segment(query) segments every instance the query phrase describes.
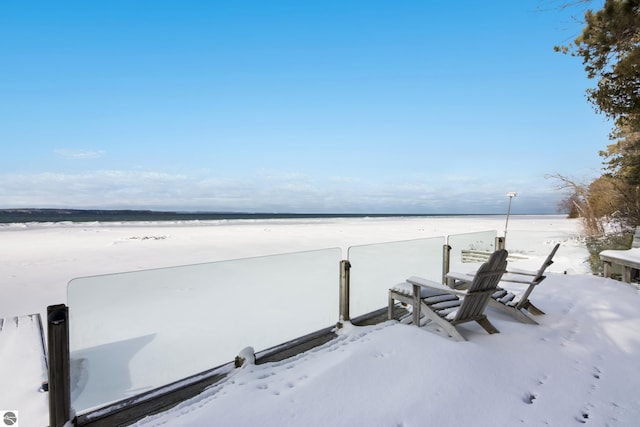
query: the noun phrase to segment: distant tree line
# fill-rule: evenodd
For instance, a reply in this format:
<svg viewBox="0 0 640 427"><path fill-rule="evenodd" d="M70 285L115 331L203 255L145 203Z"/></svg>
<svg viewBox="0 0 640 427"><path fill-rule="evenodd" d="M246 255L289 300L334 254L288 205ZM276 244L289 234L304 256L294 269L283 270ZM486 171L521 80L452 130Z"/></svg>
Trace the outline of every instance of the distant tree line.
<svg viewBox="0 0 640 427"><path fill-rule="evenodd" d="M557 51L581 58L588 77L596 81L596 86L587 90L587 97L597 111L612 120L613 128L609 138L613 142L599 153L603 160L603 174L590 183L579 183L565 176L553 175L568 192L569 196L562 203L562 208L569 212L570 216L583 218L588 234L603 235L613 223L623 231L640 225L640 0L607 0L599 11L587 10L584 16L585 25L580 35L569 45L554 47Z"/></svg>

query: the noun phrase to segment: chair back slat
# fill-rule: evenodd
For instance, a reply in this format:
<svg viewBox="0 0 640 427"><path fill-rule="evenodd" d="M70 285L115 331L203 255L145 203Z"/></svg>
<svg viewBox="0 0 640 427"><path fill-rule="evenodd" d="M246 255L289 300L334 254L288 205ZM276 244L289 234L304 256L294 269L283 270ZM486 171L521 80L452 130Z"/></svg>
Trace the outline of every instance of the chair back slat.
<svg viewBox="0 0 640 427"><path fill-rule="evenodd" d="M541 266L536 275L532 281L537 284L539 282L543 275L545 271L549 266L553 264L553 260L552 260L560 245L560 243L557 243L549 254L545 261L544 262Z"/></svg>
<svg viewBox="0 0 640 427"><path fill-rule="evenodd" d="M477 272L466 294L460 307L457 312L453 322L458 323L482 316L485 309L502 276L506 270L508 252L503 249L493 252L488 261L483 264Z"/></svg>

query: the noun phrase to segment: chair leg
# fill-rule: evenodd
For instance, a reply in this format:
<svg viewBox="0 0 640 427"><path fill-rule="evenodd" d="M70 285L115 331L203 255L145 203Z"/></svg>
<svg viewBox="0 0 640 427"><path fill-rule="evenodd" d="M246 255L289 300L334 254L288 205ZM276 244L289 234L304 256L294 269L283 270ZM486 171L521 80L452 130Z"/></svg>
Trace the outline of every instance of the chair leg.
<svg viewBox="0 0 640 427"><path fill-rule="evenodd" d="M502 311L509 314L515 318L519 321L523 323L532 324L538 324L537 322L527 315L520 310L526 310L530 303L525 304L521 308L508 306L492 298L489 301L489 305L494 308Z"/></svg>
<svg viewBox="0 0 640 427"><path fill-rule="evenodd" d="M459 332L455 326L445 320L446 321L442 321L430 322L435 324L427 327L436 329L441 328L447 335L455 341L466 341L466 338Z"/></svg>
<svg viewBox="0 0 640 427"><path fill-rule="evenodd" d="M499 333L499 330L490 322L486 316L484 316L481 318L476 320L476 322L486 330L489 334L498 333Z"/></svg>
<svg viewBox="0 0 640 427"><path fill-rule="evenodd" d="M466 341L466 338L463 337L454 325L448 324L449 327L445 328L445 329L451 338L455 341Z"/></svg>
<svg viewBox="0 0 640 427"><path fill-rule="evenodd" d="M513 318L515 318L522 323L532 324L534 325L538 325L538 322L537 322L533 319L520 310L516 309L510 313L515 317Z"/></svg>
<svg viewBox="0 0 640 427"><path fill-rule="evenodd" d="M426 322L425 323L426 329L434 329L439 332L445 331L444 333L455 341L466 341L466 338L464 338L454 325L448 321L442 318L436 313L432 310L423 302L421 302L422 306L421 312L424 313Z"/></svg>
<svg viewBox="0 0 640 427"><path fill-rule="evenodd" d="M388 299L388 320L392 320L394 317L394 311L395 301L393 297L392 292L389 292Z"/></svg>
<svg viewBox="0 0 640 427"><path fill-rule="evenodd" d="M413 321L414 325L419 327L420 325L421 309L420 288L419 286L414 284L412 288L413 292Z"/></svg>
<svg viewBox="0 0 640 427"><path fill-rule="evenodd" d="M528 303L523 308L530 312L532 314L537 316L538 315L544 315L545 313L530 302L526 302Z"/></svg>

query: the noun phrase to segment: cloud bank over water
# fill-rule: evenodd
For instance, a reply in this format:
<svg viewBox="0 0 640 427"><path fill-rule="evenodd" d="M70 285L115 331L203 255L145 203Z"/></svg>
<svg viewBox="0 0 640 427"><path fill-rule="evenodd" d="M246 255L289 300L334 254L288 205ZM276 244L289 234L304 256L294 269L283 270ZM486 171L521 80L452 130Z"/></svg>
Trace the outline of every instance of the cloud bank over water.
<svg viewBox="0 0 640 427"><path fill-rule="evenodd" d="M110 209L148 209L275 212L350 213L380 213L477 214L506 212L508 203L507 191L517 191L518 195L512 205L512 213L556 213L558 202L565 195L555 189L552 181L544 181L546 187L522 181L498 182L481 177L452 175L435 178L424 175L394 180L372 181L346 176L314 176L301 173L264 170L251 174L220 177L196 171L192 174L159 172L150 170L99 170L80 172L56 172L9 174L0 175L0 208L33 207L99 208Z"/></svg>

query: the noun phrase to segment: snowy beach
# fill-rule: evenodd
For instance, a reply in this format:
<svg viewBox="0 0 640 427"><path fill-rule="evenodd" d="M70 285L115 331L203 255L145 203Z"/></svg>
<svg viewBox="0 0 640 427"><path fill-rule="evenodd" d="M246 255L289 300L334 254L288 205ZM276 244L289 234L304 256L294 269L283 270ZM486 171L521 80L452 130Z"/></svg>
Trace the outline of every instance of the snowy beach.
<svg viewBox="0 0 640 427"><path fill-rule="evenodd" d="M3 282L3 297L0 301L0 318L31 313L45 313L47 305L66 302L66 286L69 281L78 277L235 259L336 247L341 247L345 253L349 246L424 238L496 229L501 236L505 226L505 217L500 215L480 216L367 218L358 219L256 220L193 222L51 223L1 224L2 256L0 260L0 276ZM537 216L512 216L509 228L510 248L534 252L542 246L546 251L548 239L562 239L579 248L578 258L569 260L568 248L563 247L558 256L566 254L564 262L570 262L569 268L580 273L588 273L588 265L584 263L586 255L576 238L579 234L579 222L555 215Z"/></svg>
<svg viewBox="0 0 640 427"><path fill-rule="evenodd" d="M488 314L501 333L490 336L474 324L461 327L468 342L456 343L429 332L391 321L373 327L346 327L335 341L285 361L241 368L199 397L167 412L139 422L143 425L381 425L563 425L580 424L631 426L640 415L640 400L635 395L640 379L634 368L640 348L640 317L637 313L638 291L632 286L590 275L586 262L587 254L580 237L580 222L559 216L515 216L510 219L506 249L527 258L512 263L519 268L536 269L556 243L562 244L547 278L531 297L547 314L536 318L539 325L524 325L489 309ZM46 312L47 305L67 303L66 289L68 281L80 277L339 247L345 257L349 246L392 242L489 230L504 234L504 216L467 216L455 217L372 218L139 223L86 223L12 224L0 226L2 244L0 318ZM23 425L47 425L46 394L37 392L38 378L17 378L8 366L19 361L4 360L0 375L0 410L19 410ZM20 383L21 401L5 384ZM233 333L234 321L223 326Z"/></svg>

